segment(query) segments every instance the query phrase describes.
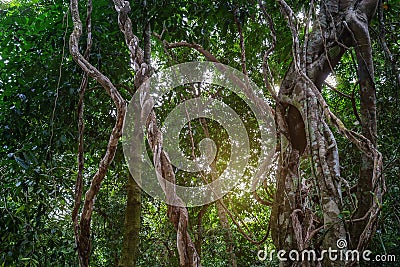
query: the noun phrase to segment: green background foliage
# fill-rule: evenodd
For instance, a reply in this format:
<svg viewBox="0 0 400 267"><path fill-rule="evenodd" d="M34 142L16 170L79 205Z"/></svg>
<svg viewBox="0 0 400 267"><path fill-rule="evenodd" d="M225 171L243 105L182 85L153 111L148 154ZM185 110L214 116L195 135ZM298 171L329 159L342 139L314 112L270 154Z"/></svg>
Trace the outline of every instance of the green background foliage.
<svg viewBox="0 0 400 267"><path fill-rule="evenodd" d="M78 266L71 217L75 181L77 173L77 107L82 71L73 61L68 51L68 38L72 30L68 2L57 0L13 1L0 3L0 263L4 266ZM213 54L223 63L241 70L239 38L234 18L236 16L243 30L249 75L269 98L262 76L262 55L271 43L270 32L254 1L164 1L150 0L145 9L141 1L131 1L134 32L142 39L145 22L149 19L153 31L169 42L182 41L198 43ZM395 254L400 261L400 156L400 136L399 85L394 78L397 74L383 51L376 18L371 25L376 76L378 119L378 146L384 157L384 169L388 190L380 217L377 233L370 247L374 254ZM93 250L91 266L114 266L118 261L121 251L126 191L127 169L120 146L96 201L92 226ZM119 88L126 99L131 97L125 86L133 88L134 74L129 65L128 53L117 23L117 16L111 1L94 1L93 22L93 45L90 56L90 62L109 77ZM166 205L143 194L138 266L179 266L175 230L166 217ZM113 104L105 91L91 80L85 98L85 167L84 184L87 188L107 145L108 137L115 119ZM227 266L226 244L215 205L211 205L204 214L201 229L196 222L200 208L189 208L190 220L190 233L195 236L202 232L202 262L204 266ZM238 221L247 225L246 232L254 234L253 238L260 239L266 234L270 209L256 204L252 197L236 189L224 199ZM291 61L291 35L275 3L267 0L268 11L273 18L278 39L276 48L269 60L273 77L278 85ZM177 63L205 59L200 54L188 48L179 48L165 53L161 41L152 37L152 57L156 68L163 68ZM240 114L244 114L242 118L250 135L252 154L250 161L254 165L257 159L257 126L243 101L223 89L218 97ZM384 12L387 42L396 62L399 62L400 44L400 25L397 18L400 8L394 1L389 1ZM257 260L257 251L264 247L251 244L238 231L230 219L238 266L269 266ZM341 161L342 175L353 185L360 168L360 152L337 134ZM345 94L358 96L353 57L349 51L344 56L335 73L337 88ZM323 93L332 109L350 129L360 131L360 126L355 119L351 101L324 87ZM220 125L209 121L210 134L217 142L222 160L216 164L218 171L222 171L229 156L229 143ZM163 106L156 109L161 121L179 103L192 96L188 88L180 88L175 95L169 95ZM178 172L178 182L202 181L189 173ZM200 123L193 122L196 144L205 136ZM188 144L187 126L181 140L183 150L190 156L192 148ZM298 14L308 8L300 1L288 1ZM86 36L81 36L81 50L85 47ZM81 8L83 22L86 12Z"/></svg>

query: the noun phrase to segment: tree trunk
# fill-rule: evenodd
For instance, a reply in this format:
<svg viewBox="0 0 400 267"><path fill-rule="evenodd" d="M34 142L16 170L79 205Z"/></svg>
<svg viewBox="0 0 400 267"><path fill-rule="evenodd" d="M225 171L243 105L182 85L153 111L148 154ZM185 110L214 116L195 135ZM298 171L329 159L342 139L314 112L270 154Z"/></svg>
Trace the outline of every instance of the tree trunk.
<svg viewBox="0 0 400 267"><path fill-rule="evenodd" d="M234 250L234 242L231 230L230 228L227 214L224 208L223 199L221 199L216 202L216 204L219 218L221 227L224 233L224 237L226 245L226 250L229 256L229 265L227 266L233 267L237 267L236 258L236 256Z"/></svg>
<svg viewBox="0 0 400 267"><path fill-rule="evenodd" d="M70 36L69 44L70 46L70 52L73 58L86 74L98 82L106 91L113 101L117 111L117 116L115 124L110 135L106 151L104 155L100 161L99 166L91 181L89 188L86 192L79 223L79 228L77 232L76 242L78 253L78 257L80 266L89 266L89 259L91 251L91 220L93 212L95 199L100 189L101 184L107 173L109 167L114 158L116 152L119 139L122 135L122 129L126 111L126 102L112 82L86 59L79 51L79 42L82 32L82 24L80 18L78 4L78 0L71 0L70 5L74 29ZM88 8L91 8L91 3L89 1ZM74 220L77 221L77 216Z"/></svg>
<svg viewBox="0 0 400 267"><path fill-rule="evenodd" d="M376 220L371 215L379 213L380 185L376 177L380 172L380 155L376 148L376 114L371 47L368 30L368 23L375 12L377 1L367 0L355 3L351 1L323 1L312 32L306 39L306 44L301 47L293 13L285 1L278 1L288 21L293 37L293 61L281 85L276 110L276 117L280 138L280 155L277 177L277 190L271 216L272 237L277 248L287 251L296 250L300 252L306 249L314 249L319 256L322 250L337 249L337 240L349 241L350 245L362 251L372 236ZM363 136L347 130L337 117L331 113L320 92L325 79L333 70L346 50L346 47L355 47L359 66L358 72L360 87L361 116L363 121ZM337 144L328 123L337 128L341 134L357 145L363 153L361 173L358 184L357 197L359 205L355 218L360 218L370 212L370 216L357 222L348 232L348 226L342 218L342 193L341 184L345 182L340 175L339 160ZM282 266L340 266L351 265L355 263L342 260L331 261L325 257L322 262L294 260L282 261ZM310 163L313 177L303 177L299 169L301 161L307 159ZM374 189L378 196L378 201L374 202L370 192Z"/></svg>
<svg viewBox="0 0 400 267"><path fill-rule="evenodd" d="M138 253L139 238L141 209L141 189L130 174L128 175L127 192L127 200L125 213L124 232L124 237L122 250L122 254L119 266L124 267L135 267Z"/></svg>
<svg viewBox="0 0 400 267"><path fill-rule="evenodd" d="M372 59L372 53L371 42L369 34L368 23L370 19L366 14L358 14L351 17L354 22L350 26L355 36L357 49L356 50L358 69L358 81L360 89L360 114L362 129L362 133L376 148L377 142L376 97L376 92L374 82L374 71ZM360 171L360 178L358 182L356 194L357 198L358 208L355 213L355 219L362 218L369 213L370 208L373 204L373 191L374 159L362 153L362 159ZM352 236L355 240L359 240L368 223L368 219L364 219L357 222L351 226L351 232ZM358 246L358 242L351 245L356 249ZM361 248L365 249L365 244ZM372 5L373 1L369 4ZM366 6L362 8L368 8ZM368 238L368 244L370 238Z"/></svg>
<svg viewBox="0 0 400 267"><path fill-rule="evenodd" d="M202 249L201 249L203 237L203 230L202 219L207 210L210 205L211 204L206 204L202 206L197 216L196 229L197 232L195 240L195 247L198 254L201 258Z"/></svg>
<svg viewBox="0 0 400 267"><path fill-rule="evenodd" d="M146 125L148 142L153 154L153 161L155 170L166 180L171 183L167 184L160 184L164 192L169 203L177 203L177 206L168 205L167 214L168 218L173 224L177 232L177 245L179 256L180 265L183 267L201 267L200 259L188 231L188 223L189 217L188 212L182 200L176 195L175 188L175 175L170 161L166 153L163 149L162 133L157 125L156 113L152 110L147 116ZM139 46L139 40L132 32L132 23L128 15L130 11L130 5L128 1L114 0L115 7L118 13L118 20L119 26L125 37L125 41L128 47L136 74L134 83L137 89L149 78L151 71L151 67L144 61L145 57L145 52ZM145 106L152 100L148 94L143 94L143 98L141 102L142 111L146 110ZM143 88L144 92L150 88ZM147 55L150 51L146 49Z"/></svg>
<svg viewBox="0 0 400 267"><path fill-rule="evenodd" d="M127 201L125 214L124 231L124 240L120 266L129 267L135 267L136 265L139 242L139 238L141 215L141 189L131 175L135 175L136 180L141 181L141 171L138 165L137 167L132 169L128 176L127 191ZM144 51L143 60L150 67L151 61L151 33L150 22L146 21L144 28ZM130 147L132 150L131 156L137 155L140 143L142 142L140 133L138 128L135 128L133 134L133 141ZM147 3L145 0L143 3L145 11L145 17L148 18ZM135 106L135 110L134 114L140 114L139 110L140 106ZM127 118L130 119L135 120L135 124L139 124L139 118ZM137 162L140 160L136 158L132 162Z"/></svg>

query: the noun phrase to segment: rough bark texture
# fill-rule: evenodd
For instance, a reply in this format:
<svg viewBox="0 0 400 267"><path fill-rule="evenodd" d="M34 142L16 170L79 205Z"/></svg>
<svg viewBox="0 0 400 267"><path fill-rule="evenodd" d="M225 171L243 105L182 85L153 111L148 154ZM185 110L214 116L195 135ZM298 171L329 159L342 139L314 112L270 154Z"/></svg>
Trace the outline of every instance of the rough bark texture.
<svg viewBox="0 0 400 267"><path fill-rule="evenodd" d="M84 161L84 130L85 126L84 121L84 100L85 92L87 88L89 80L88 74L84 73L80 87L79 95L78 110L78 135L79 133L78 142L78 170L76 182L75 187L74 197L74 201L75 201L72 213L72 218L74 230L74 236L76 245L78 244L79 236L79 210L81 205L83 189L83 183ZM88 0L87 7L87 17L86 22L87 36L87 45L86 50L84 54L84 58L89 61L89 57L92 45L91 19L92 7L92 1Z"/></svg>
<svg viewBox="0 0 400 267"><path fill-rule="evenodd" d="M201 257L202 250L201 245L202 247L203 235L203 230L202 221L203 217L207 211L207 210L210 205L211 204L205 204L207 205L202 206L197 216L196 229L197 235L196 233L195 242L195 247L198 254Z"/></svg>
<svg viewBox="0 0 400 267"><path fill-rule="evenodd" d="M348 241L350 248L362 251L366 248L374 232L385 189L381 169L382 162L381 155L377 150L376 101L371 45L368 25L376 9L378 0L326 0L320 2L319 13L313 22L311 34L306 28L304 39L301 43L294 13L284 0L277 0L286 18L293 37L293 61L282 83L278 95L272 94L276 102L276 122L280 139L280 153L275 198L270 221L273 241L278 249L301 251L307 249L321 250L330 248L335 249L337 239L344 239ZM77 223L80 200L81 181L77 180L77 191L73 217L80 266L88 266L91 246L90 227L94 201L113 158L122 130L126 107L126 103L110 80L96 69L79 51L78 44L82 31L77 0L71 0L71 10L74 29L70 38L70 50L74 59L86 74L101 84L113 100L117 109L117 118L105 153L86 193L78 227ZM162 134L157 125L156 115L152 109L146 121L147 137L153 156L153 162L156 169L168 183L160 182L169 203L180 204L176 206L169 205L167 215L177 231L177 246L181 266L201 266L200 258L188 232L188 212L175 191L175 176L168 155L164 152ZM330 110L321 93L323 82L350 47L356 51L358 68L357 72L360 89L360 118L362 126L362 135L349 130ZM345 221L341 215L343 206L342 186L348 183L340 174L338 149L331 127L336 127L339 133L355 144L362 153L362 162L356 193L357 206L352 219ZM113 0L118 14L118 22L131 56L131 60L135 73L135 87L139 88L151 74L149 46L143 51L139 46L139 40L132 32L132 25L128 15L130 8L129 1ZM126 251L135 251L137 244L138 223L127 215ZM281 263L285 266L343 266L356 264L340 260L334 262L326 260L322 262L290 261ZM167 48L186 46L195 49L204 55L208 60L218 62L216 58L199 45L182 42L172 44L164 43ZM128 193L128 202L133 201L129 208L139 208L136 188L131 184ZM302 160L310 161L312 175L304 177L300 168ZM226 216L222 201L219 213L222 227L228 229ZM271 89L267 76L269 72L266 60L271 50L267 50L263 66L267 87ZM238 24L241 40L243 73L246 73L245 59L242 30ZM148 105L151 99L145 91L141 96L141 107ZM144 37L149 41L150 31L148 27ZM83 161L81 157L78 168L82 171ZM315 10L311 2L310 17ZM227 249L231 256L234 251ZM271 20L267 19L272 29ZM352 200L351 194L346 195Z"/></svg>
<svg viewBox="0 0 400 267"><path fill-rule="evenodd" d="M162 188L166 196L168 203L176 203L176 206L168 205L167 214L168 217L173 224L177 232L177 247L178 249L180 266L184 267L201 266L200 262L200 258L197 252L194 244L188 232L188 227L189 217L188 212L184 205L183 201L177 195L175 191L175 175L170 161L166 153L162 147L162 134L157 125L157 122L154 111L151 111L147 119L146 127L148 130L147 137L150 147L153 152L153 162L157 172L163 177L159 179ZM148 105L148 101L153 101L148 96L149 94L144 93L143 106Z"/></svg>
<svg viewBox="0 0 400 267"><path fill-rule="evenodd" d="M157 172L161 174L164 179L172 184L160 184L164 191L169 203L174 203L181 204L177 206L168 205L167 216L173 224L177 232L177 245L179 256L180 265L186 267L201 266L199 256L188 232L188 223L189 217L187 209L183 205L182 200L176 195L175 188L175 175L167 154L163 151L162 134L158 127L155 113L152 110L147 118L146 128L147 130L147 138L151 149L153 153L153 162ZM132 26L131 21L128 16L130 9L129 1L114 0L115 7L118 13L118 22L121 30L124 34L126 43L130 52L134 68L136 72L135 81L135 87L138 88L147 80L151 72L150 66L144 60L145 53L139 46L139 40L132 32ZM142 107L148 105L151 100L149 94L144 92L141 96L141 100ZM145 86L144 91L148 90Z"/></svg>
<svg viewBox="0 0 400 267"><path fill-rule="evenodd" d="M141 170L139 165L132 169L128 177L127 190L127 199L125 215L124 230L124 238L120 266L129 267L135 267L136 265L138 251L141 216L141 195L142 191L140 187L135 181L141 181ZM148 20L144 28L144 64L145 62L149 67L151 63L151 39L150 41L151 33L150 23ZM140 133L141 129L138 127L134 127L132 143L130 147L132 150L131 156L134 157L138 156L139 144L142 142ZM130 120L136 120L135 125L139 125L139 118L126 118ZM134 114L140 114L140 108L137 104ZM145 0L143 4L145 8L146 17L148 17L147 10L147 3ZM144 80L140 77L143 73L139 73L137 79ZM131 161L134 162L139 162L140 159L136 158ZM148 75L146 72L144 75Z"/></svg>
<svg viewBox="0 0 400 267"><path fill-rule="evenodd" d="M93 177L89 188L86 192L83 206L80 218L79 229L79 235L77 239L77 245L79 262L81 266L89 266L89 259L91 248L90 227L95 198L100 189L101 183L104 178L111 163L115 155L118 141L122 134L122 128L126 110L126 103L116 88L108 78L87 61L83 55L79 51L79 39L82 33L82 25L79 14L77 0L71 0L71 10L74 29L70 37L70 51L74 59L87 75L99 82L111 97L116 107L117 115L116 122L111 132L107 148L105 154L101 160L98 169Z"/></svg>
<svg viewBox="0 0 400 267"><path fill-rule="evenodd" d="M137 183L136 183L131 174L128 175L127 192L127 200L125 213L124 230L124 236L121 259L118 266L125 267L132 267L136 266L137 255L138 251L139 239L140 224L141 206L141 189Z"/></svg>
<svg viewBox="0 0 400 267"><path fill-rule="evenodd" d="M376 220L371 215L379 212L382 192L380 179L381 155L376 149L376 114L371 45L368 30L368 23L375 12L377 1L321 1L320 13L313 25L312 33L306 36L301 46L293 12L285 1L278 1L283 13L286 17L293 36L293 62L282 83L277 98L276 119L281 140L279 165L277 176L277 191L271 217L272 238L278 249L301 251L305 249L313 249L317 251L330 248L336 249L336 240L341 239L347 240L353 248L364 250L373 234ZM354 47L357 55L363 136L347 130L337 117L331 113L320 92L324 81L349 47ZM328 124L337 128L339 132L359 147L362 152L362 167L357 189L357 199L359 204L355 217L354 225L348 225L341 215L343 202L341 185L348 183L340 175L338 150L335 138ZM283 263L284 266L340 266L355 264L354 262L332 261L326 259L322 262L304 262L288 261ZM313 177L303 177L299 169L302 158L310 160ZM371 190L377 194L376 200L372 199ZM318 208L323 213L317 214Z"/></svg>
<svg viewBox="0 0 400 267"><path fill-rule="evenodd" d="M376 147L377 132L376 103L376 93L374 83L374 71L372 59L372 50L368 27L369 18L366 13L355 13L348 17L353 22L348 26L354 34L357 59L358 69L357 73L359 78L358 82L360 87L360 113L362 129L362 134ZM374 160L363 153L359 180L356 193L358 205L358 208L355 214L355 219L361 218L368 213L373 201L372 195L373 187L372 179L374 172ZM354 238L359 238L367 224L369 220L362 220L352 225L352 233ZM366 4L363 9L369 8Z"/></svg>

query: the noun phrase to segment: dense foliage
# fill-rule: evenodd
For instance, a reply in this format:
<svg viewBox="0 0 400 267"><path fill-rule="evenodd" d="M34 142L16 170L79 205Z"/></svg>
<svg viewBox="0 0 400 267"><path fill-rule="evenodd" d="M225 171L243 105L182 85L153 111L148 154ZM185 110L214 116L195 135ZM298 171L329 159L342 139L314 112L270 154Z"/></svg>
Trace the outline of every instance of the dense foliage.
<svg viewBox="0 0 400 267"><path fill-rule="evenodd" d="M68 53L68 40L72 27L68 1L28 0L5 2L0 1L0 238L0 265L5 266L78 266L71 217L74 189L77 172L77 115L78 91L83 73ZM242 26L249 77L264 91L267 98L271 98L264 85L262 74L262 55L270 44L270 32L258 9L256 1L153 1L144 6L142 1L131 1L134 32L143 40L143 30L148 19L154 32L169 42L185 41L203 46L223 63L241 70L239 38L237 24ZM385 20L384 31L393 59L382 49L382 26L377 18L371 24L376 77L378 118L378 144L384 158L384 172L388 190L379 220L378 230L369 248L376 254L394 254L400 261L400 144L400 128L398 68L395 63L400 61L400 25L397 18L400 8L393 0L378 6ZM91 266L115 266L118 262L121 251L128 170L120 147L97 197L92 224L93 244ZM130 67L127 50L117 23L117 16L112 1L94 1L93 22L93 45L89 60L117 85L127 100L131 97L134 75ZM176 248L176 232L166 216L167 206L143 193L138 266L179 266L179 260ZM89 184L107 145L108 138L115 119L114 108L108 94L91 80L85 96L85 187ZM227 255L224 229L220 227L216 205L211 204L198 222L201 207L189 208L190 220L190 233L201 238L201 257L203 266L227 266L229 260ZM239 188L225 198L225 202L238 222L253 239L260 240L267 232L270 208L258 205L251 195L243 194ZM269 12L273 18L278 38L277 46L270 58L271 71L276 84L280 82L291 61L291 35L275 2L267 1ZM164 49L162 41L152 36L152 60L156 69L182 62L205 59L201 54L189 48ZM229 218L238 266L264 266L271 263L259 262L256 252L264 247L248 242ZM347 52L338 66L333 79L338 90L357 99L357 83L354 74L354 54ZM253 165L257 157L257 125L244 103L236 96L222 90L218 97L241 114L251 141ZM359 130L360 126L355 117L351 100L326 87L323 93L333 110L351 130ZM337 135L343 175L352 183L360 170L360 154L357 149ZM187 88L181 88L176 94L167 96L165 104L156 110L161 121L175 105L193 96ZM216 171L223 169L229 156L229 142L218 141L217 145L222 148ZM217 140L226 140L226 134L217 123L208 120L209 134ZM307 9L303 1L288 1L297 13L301 22ZM189 173L177 172L179 183L201 182L200 177L194 177ZM193 122L191 130L197 131L194 144L206 136L201 122ZM181 138L184 151L191 156L189 126ZM81 39L82 50L86 44L84 35ZM272 241L267 239L265 243L272 248Z"/></svg>

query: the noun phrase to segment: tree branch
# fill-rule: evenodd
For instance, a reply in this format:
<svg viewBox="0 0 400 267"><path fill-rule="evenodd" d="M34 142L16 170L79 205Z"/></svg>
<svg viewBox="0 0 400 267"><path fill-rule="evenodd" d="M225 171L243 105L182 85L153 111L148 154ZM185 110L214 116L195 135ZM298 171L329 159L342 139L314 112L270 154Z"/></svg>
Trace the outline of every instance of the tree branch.
<svg viewBox="0 0 400 267"><path fill-rule="evenodd" d="M234 15L234 20L238 30L240 43L241 53L241 59L242 71L244 75L248 76L247 68L246 67L246 56L244 40L242 28L236 14L237 13L237 9L235 9L234 12L233 17Z"/></svg>
<svg viewBox="0 0 400 267"><path fill-rule="evenodd" d="M111 81L108 78L92 65L87 60L79 51L79 40L82 33L82 25L79 14L78 4L78 0L71 0L71 10L74 27L73 31L70 36L70 51L73 58L84 71L88 75L100 83L110 96L114 102L117 109L117 116L115 124L110 135L107 148L105 154L101 160L98 169L92 179L89 189L86 191L84 204L81 215L80 224L80 232L78 240L78 253L79 261L81 266L88 266L91 246L90 233L90 226L92 214L94 206L94 200L101 187L101 183L104 178L111 163L115 155L118 141L122 134L122 128L126 110L126 105L125 101Z"/></svg>
<svg viewBox="0 0 400 267"><path fill-rule="evenodd" d="M269 92L273 98L274 100L278 102L277 95L277 94L271 84L273 84L273 79L270 68L268 63L268 59L269 55L273 52L276 46L276 33L273 22L271 17L267 12L261 0L258 1L258 2L264 16L268 23L269 28L271 32L272 42L271 46L265 51L263 58L263 74L264 82ZM269 76L271 80L271 82L269 82L269 81Z"/></svg>
<svg viewBox="0 0 400 267"><path fill-rule="evenodd" d="M168 205L167 215L170 221L172 222L177 233L177 247L179 255L179 259L181 267L200 267L201 265L199 256L188 232L189 214L181 198L176 194L175 187L176 180L171 163L167 155L163 149L162 133L158 127L155 113L152 109L146 120L147 137L148 142L153 154L153 160L155 171L161 174L165 183L159 183L164 192L169 203L176 203L176 206ZM144 60L144 53L138 44L138 38L133 34L131 21L128 15L130 8L128 1L118 0L114 0L115 8L118 13L120 28L124 35L126 43L130 51L131 58L134 63L134 67L136 72L135 81L136 89L144 84L143 90L148 94L143 94L143 101L141 101L142 108L152 101L152 97L147 92L149 89L144 82L148 79L151 72L151 68Z"/></svg>

